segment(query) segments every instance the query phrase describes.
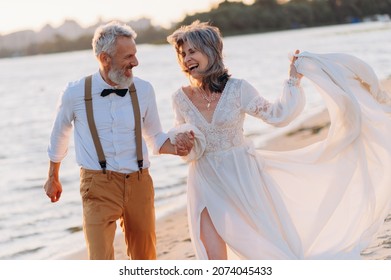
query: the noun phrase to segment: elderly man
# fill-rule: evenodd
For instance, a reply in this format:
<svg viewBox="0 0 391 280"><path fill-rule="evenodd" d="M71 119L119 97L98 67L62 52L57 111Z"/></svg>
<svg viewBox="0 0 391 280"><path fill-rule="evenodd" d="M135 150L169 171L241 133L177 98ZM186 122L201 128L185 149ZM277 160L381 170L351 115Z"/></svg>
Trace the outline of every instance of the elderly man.
<svg viewBox="0 0 391 280"><path fill-rule="evenodd" d="M99 63L99 70L92 75L68 84L61 96L48 148L50 162L48 178L44 186L45 192L52 202L56 202L60 199L62 188L59 178L60 164L67 152L69 138L74 125L75 146L77 162L80 167L80 189L83 205L83 226L90 259L114 259L113 243L116 229L116 222L119 218L125 235L128 256L134 259L156 259L156 248L154 198L153 182L148 170L149 165L147 145L152 148L154 154L174 154L182 156L187 155L193 146L193 132L185 132L177 136L176 145L171 144L167 134L163 133L157 109L154 90L149 82L133 76L132 69L138 65L136 43L135 44L136 33L128 26L115 21L97 28L92 41L93 51Z"/></svg>

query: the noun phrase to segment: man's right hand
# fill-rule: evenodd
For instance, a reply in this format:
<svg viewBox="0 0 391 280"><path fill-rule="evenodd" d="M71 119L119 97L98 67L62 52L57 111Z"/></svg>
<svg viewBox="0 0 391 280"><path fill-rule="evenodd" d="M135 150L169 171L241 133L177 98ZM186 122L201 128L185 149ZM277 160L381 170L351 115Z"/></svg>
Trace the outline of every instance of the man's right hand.
<svg viewBox="0 0 391 280"><path fill-rule="evenodd" d="M59 171L60 163L55 163L51 161L50 163L49 170L48 178L44 185L44 189L46 194L51 200L52 203L57 202L60 198L62 191L62 186L59 180Z"/></svg>

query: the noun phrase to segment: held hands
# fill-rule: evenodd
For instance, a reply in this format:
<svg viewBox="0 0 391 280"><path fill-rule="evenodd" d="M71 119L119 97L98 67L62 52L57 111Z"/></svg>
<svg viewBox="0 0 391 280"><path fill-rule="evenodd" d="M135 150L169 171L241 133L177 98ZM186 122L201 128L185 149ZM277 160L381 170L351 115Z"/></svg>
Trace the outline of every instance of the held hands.
<svg viewBox="0 0 391 280"><path fill-rule="evenodd" d="M175 138L176 144L176 154L180 156L187 156L190 152L194 145L194 133L193 131L189 131L189 132L178 133Z"/></svg>
<svg viewBox="0 0 391 280"><path fill-rule="evenodd" d="M290 66L290 77L299 81L303 76L302 74L298 73L296 68L295 65L295 61L298 59L296 55L300 53L299 49L298 51L297 49L295 52L295 55L293 55Z"/></svg>

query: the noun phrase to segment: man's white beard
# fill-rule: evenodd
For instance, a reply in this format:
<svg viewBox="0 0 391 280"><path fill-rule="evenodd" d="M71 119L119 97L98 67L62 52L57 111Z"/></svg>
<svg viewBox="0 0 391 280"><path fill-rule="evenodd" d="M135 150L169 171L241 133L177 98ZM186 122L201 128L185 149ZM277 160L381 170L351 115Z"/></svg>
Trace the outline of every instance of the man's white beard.
<svg viewBox="0 0 391 280"><path fill-rule="evenodd" d="M121 69L112 69L108 72L108 76L111 81L117 84L119 88L129 88L129 87L133 82L133 77L127 77L124 75L122 73Z"/></svg>

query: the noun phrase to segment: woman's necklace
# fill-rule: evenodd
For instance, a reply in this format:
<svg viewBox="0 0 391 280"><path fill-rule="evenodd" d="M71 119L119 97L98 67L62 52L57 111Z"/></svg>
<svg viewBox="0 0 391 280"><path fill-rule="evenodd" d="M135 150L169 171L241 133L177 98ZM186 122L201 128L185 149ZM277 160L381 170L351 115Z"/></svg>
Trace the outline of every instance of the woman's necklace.
<svg viewBox="0 0 391 280"><path fill-rule="evenodd" d="M198 91L200 92L201 96L207 103L207 109L209 112L211 104L211 103L216 100L217 96L215 92L212 92L210 96L210 98L208 98L206 92L203 90L199 89Z"/></svg>

